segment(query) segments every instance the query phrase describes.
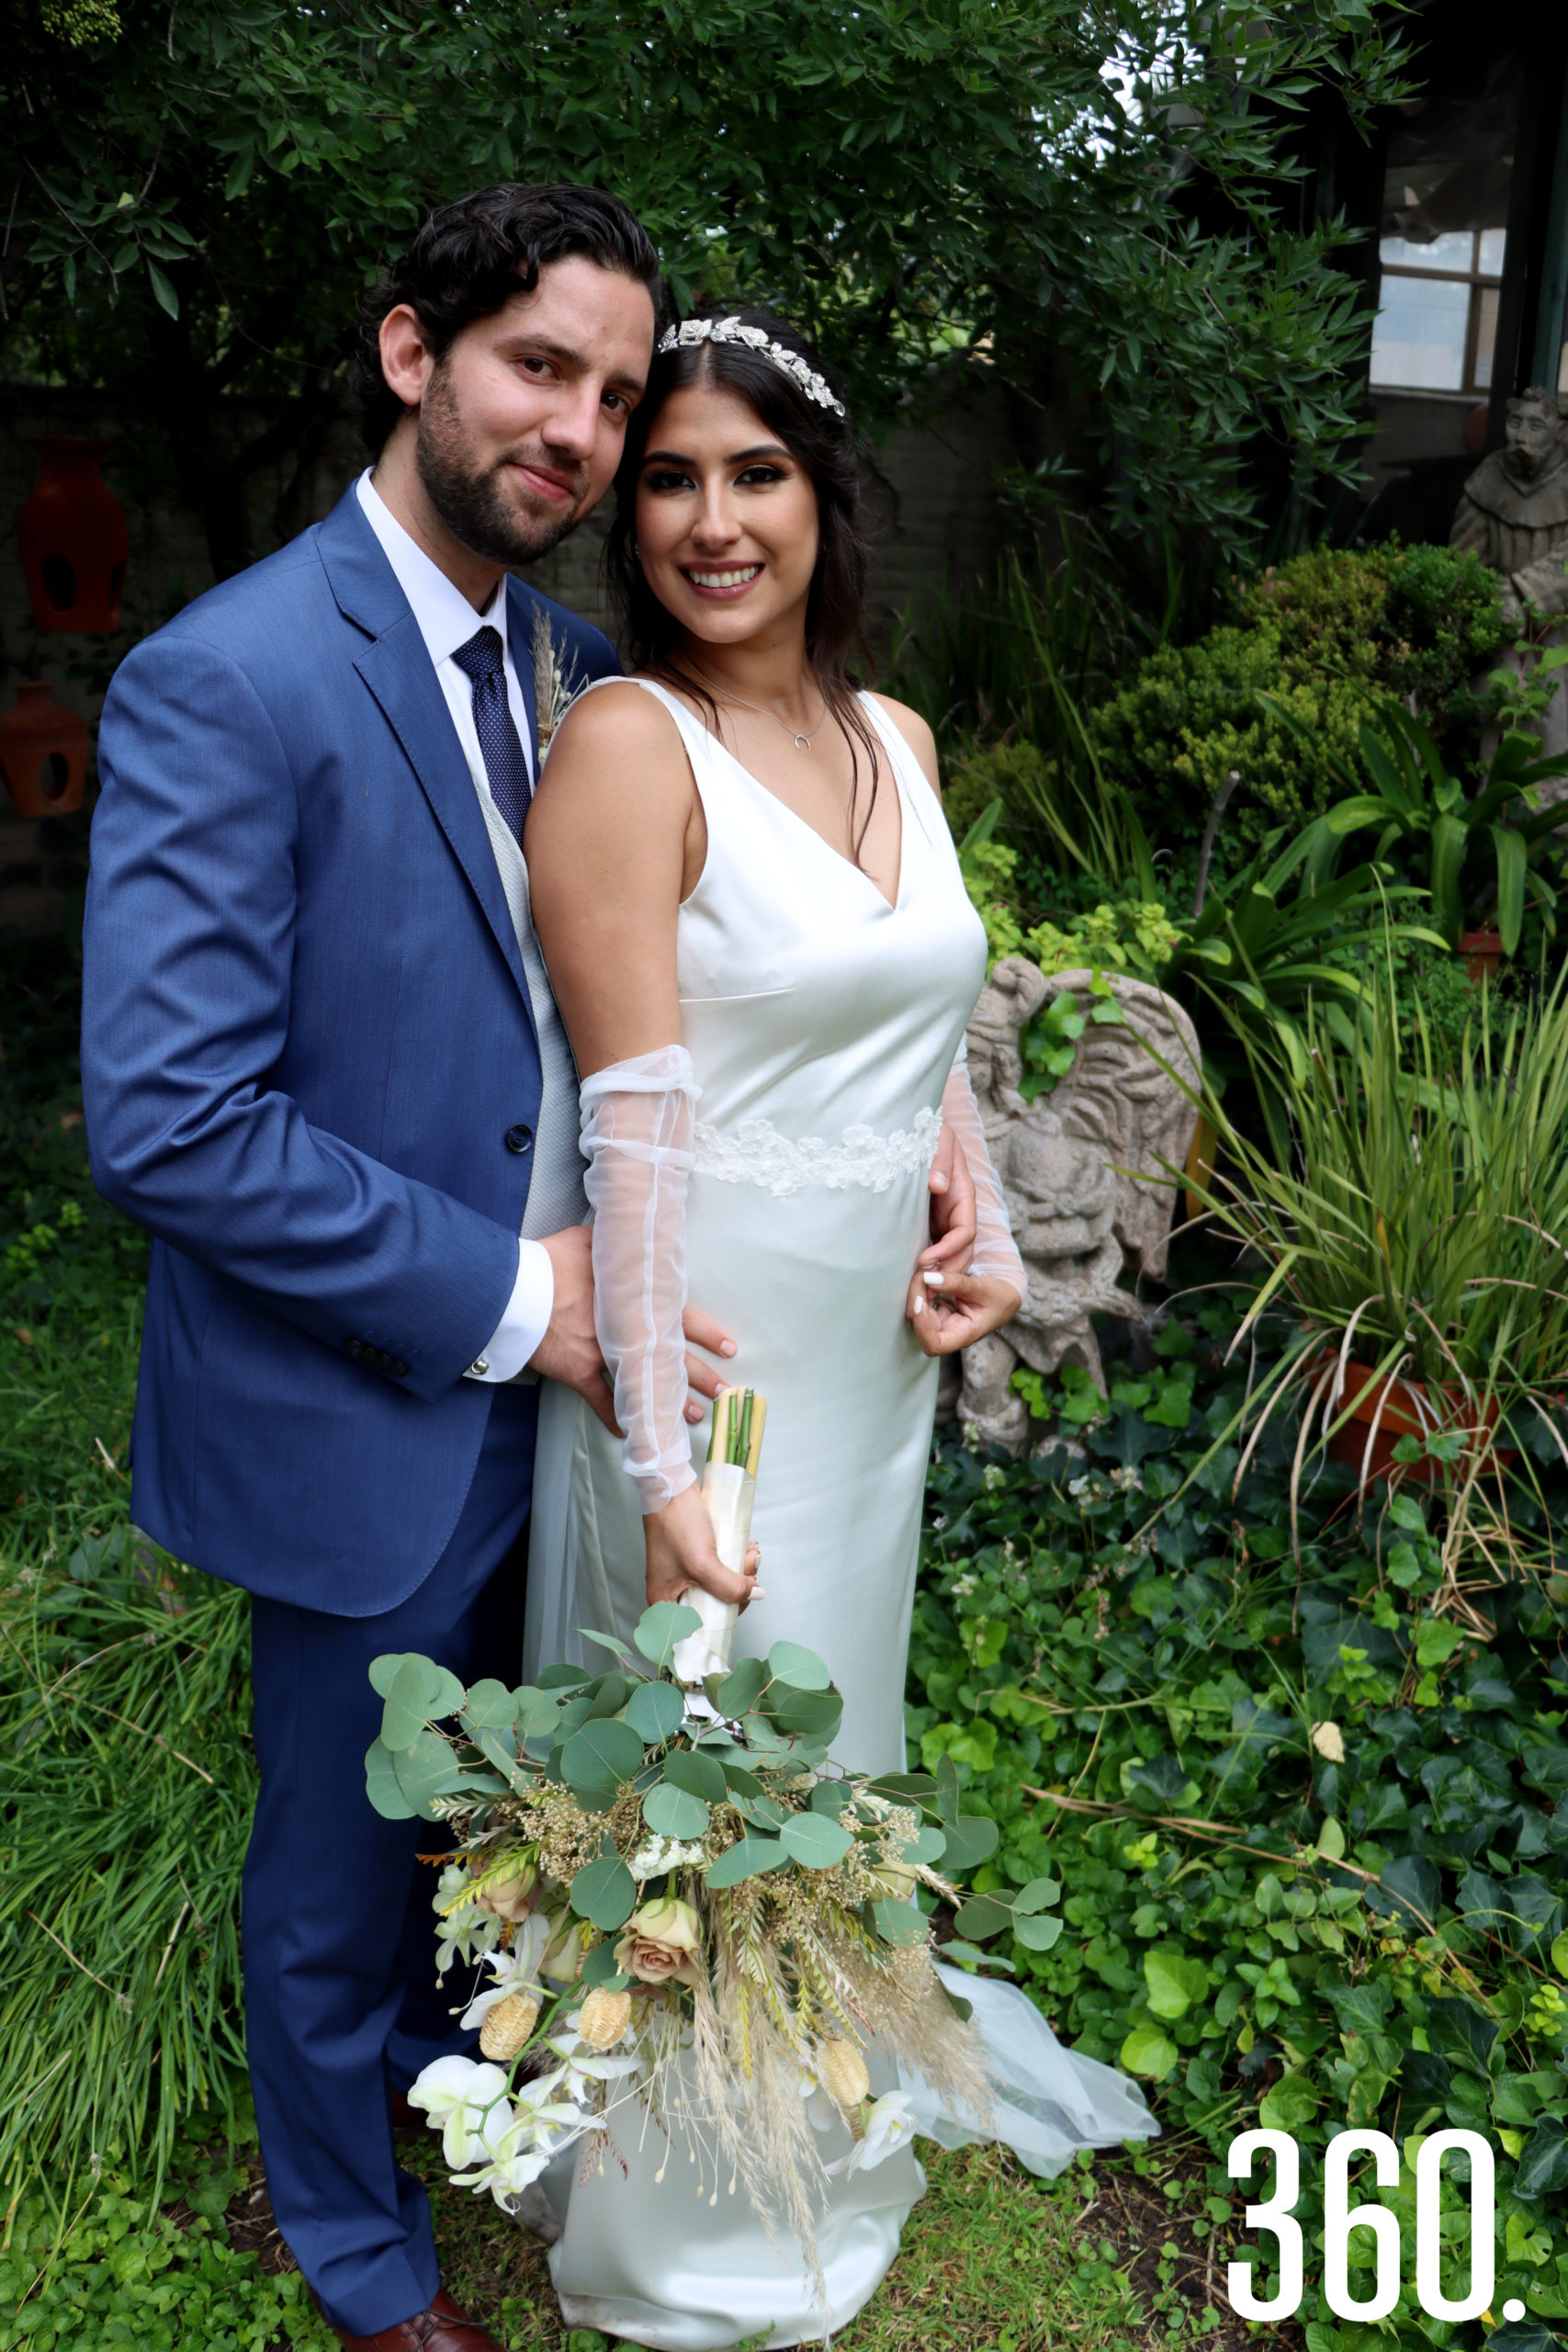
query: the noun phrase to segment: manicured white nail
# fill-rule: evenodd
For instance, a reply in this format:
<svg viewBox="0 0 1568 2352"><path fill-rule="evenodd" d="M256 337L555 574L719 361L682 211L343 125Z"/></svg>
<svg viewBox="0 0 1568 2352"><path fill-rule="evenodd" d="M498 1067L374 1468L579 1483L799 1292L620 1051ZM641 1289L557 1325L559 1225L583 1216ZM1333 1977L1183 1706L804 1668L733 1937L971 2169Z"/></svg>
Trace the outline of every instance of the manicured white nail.
<svg viewBox="0 0 1568 2352"><path fill-rule="evenodd" d="M727 1357L733 1357L737 1352L737 1345L733 1340L726 1340L721 1345L720 1353Z"/></svg>
<svg viewBox="0 0 1568 2352"><path fill-rule="evenodd" d="M922 1279L926 1283L934 1287L943 1286L945 1276L942 1272L933 1270L923 1271Z"/></svg>
<svg viewBox="0 0 1568 2352"><path fill-rule="evenodd" d="M948 1180L945 1174L933 1170L930 1180L930 1188L936 1193L944 1193L948 1188Z"/></svg>
<svg viewBox="0 0 1568 2352"><path fill-rule="evenodd" d="M922 1295L916 1297L913 1304L913 1314L918 1315L926 1310L927 1303L926 1297Z"/></svg>

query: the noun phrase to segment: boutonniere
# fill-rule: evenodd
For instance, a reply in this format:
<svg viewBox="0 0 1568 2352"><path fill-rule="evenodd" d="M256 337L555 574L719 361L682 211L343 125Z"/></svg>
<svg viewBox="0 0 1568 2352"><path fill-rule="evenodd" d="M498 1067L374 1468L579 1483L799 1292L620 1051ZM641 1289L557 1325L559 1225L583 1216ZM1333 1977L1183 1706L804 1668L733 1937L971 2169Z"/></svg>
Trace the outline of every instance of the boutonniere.
<svg viewBox="0 0 1568 2352"><path fill-rule="evenodd" d="M563 667L560 651L552 635L547 614L536 607L531 641L531 650L536 714L537 754L541 769L562 718L583 686L575 659Z"/></svg>

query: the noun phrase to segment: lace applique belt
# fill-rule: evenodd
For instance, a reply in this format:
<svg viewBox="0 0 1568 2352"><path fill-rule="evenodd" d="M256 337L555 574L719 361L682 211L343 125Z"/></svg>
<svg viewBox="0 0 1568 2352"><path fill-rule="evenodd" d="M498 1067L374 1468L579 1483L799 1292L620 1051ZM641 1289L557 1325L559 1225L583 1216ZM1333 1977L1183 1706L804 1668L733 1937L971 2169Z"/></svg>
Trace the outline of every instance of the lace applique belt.
<svg viewBox="0 0 1568 2352"><path fill-rule="evenodd" d="M940 1109L921 1108L909 1129L883 1136L862 1125L846 1127L836 1144L818 1136L788 1139L766 1118L750 1119L728 1131L699 1123L695 1131L695 1171L728 1182L751 1182L782 1198L818 1183L835 1190L855 1186L884 1193L899 1178L929 1170L942 1124Z"/></svg>

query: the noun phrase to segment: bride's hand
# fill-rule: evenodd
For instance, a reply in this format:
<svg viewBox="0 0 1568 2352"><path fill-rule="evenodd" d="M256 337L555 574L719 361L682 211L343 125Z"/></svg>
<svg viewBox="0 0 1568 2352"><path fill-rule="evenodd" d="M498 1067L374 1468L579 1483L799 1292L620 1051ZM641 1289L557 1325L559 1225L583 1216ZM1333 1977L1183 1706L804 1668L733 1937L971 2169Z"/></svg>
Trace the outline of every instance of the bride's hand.
<svg viewBox="0 0 1568 2352"><path fill-rule="evenodd" d="M725 1601L737 1603L742 1611L761 1591L755 1581L761 1548L754 1543L748 1547L746 1572L741 1575L725 1566L718 1557L712 1525L699 1487L694 1484L676 1495L662 1510L643 1518L647 1564L647 1597L649 1603L679 1600L695 1585Z"/></svg>
<svg viewBox="0 0 1568 2352"><path fill-rule="evenodd" d="M1001 1278L960 1274L944 1276L941 1289L929 1289L919 1276L911 1295L909 1317L923 1352L931 1357L942 1357L971 1345L1009 1322L1022 1303L1016 1286Z"/></svg>
<svg viewBox="0 0 1568 2352"><path fill-rule="evenodd" d="M919 1327L926 1302L966 1272L974 1253L977 1227L976 1191L966 1158L951 1127L943 1126L930 1174L931 1243L919 1252L906 1305L906 1316Z"/></svg>

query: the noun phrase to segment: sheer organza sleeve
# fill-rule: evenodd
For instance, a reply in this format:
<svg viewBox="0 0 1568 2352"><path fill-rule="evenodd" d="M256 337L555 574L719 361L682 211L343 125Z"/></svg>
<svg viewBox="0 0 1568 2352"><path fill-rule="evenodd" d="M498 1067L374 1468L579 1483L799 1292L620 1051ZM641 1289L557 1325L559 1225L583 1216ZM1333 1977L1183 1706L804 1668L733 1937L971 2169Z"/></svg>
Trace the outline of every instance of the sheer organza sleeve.
<svg viewBox="0 0 1568 2352"><path fill-rule="evenodd" d="M949 1076L942 1101L942 1116L964 1152L976 1192L977 1232L974 1253L967 1271L971 1275L1005 1281L1015 1288L1021 1303L1027 1284L1023 1265L1013 1238L1002 1190L990 1159L978 1108L968 1074L966 1046L962 1046Z"/></svg>
<svg viewBox="0 0 1568 2352"><path fill-rule="evenodd" d="M659 1510L694 1480L684 1408L688 1391L682 1324L686 1295L686 1206L699 1092L690 1056L682 1046L671 1046L608 1067L592 1075L581 1087L581 1144L588 1165L584 1186L593 1212L592 1252L596 1332L613 1383L616 1418L625 1434L624 1466L636 1482L644 1515Z"/></svg>

